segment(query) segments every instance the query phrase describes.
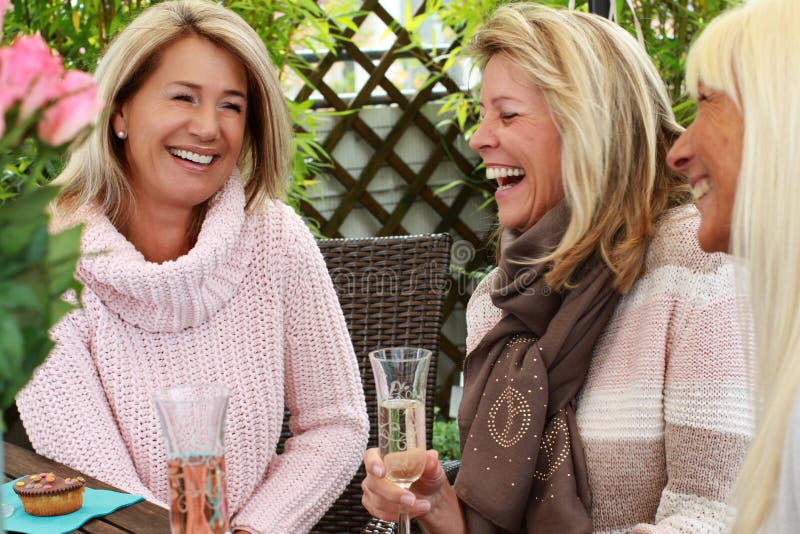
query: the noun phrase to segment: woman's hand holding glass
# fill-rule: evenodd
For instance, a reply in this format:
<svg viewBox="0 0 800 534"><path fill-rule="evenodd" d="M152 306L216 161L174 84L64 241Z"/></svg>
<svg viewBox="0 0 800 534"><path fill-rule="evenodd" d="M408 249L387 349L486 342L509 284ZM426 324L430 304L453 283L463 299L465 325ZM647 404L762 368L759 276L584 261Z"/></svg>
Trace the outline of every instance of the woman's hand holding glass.
<svg viewBox="0 0 800 534"><path fill-rule="evenodd" d="M373 371L378 402L378 414L379 454L382 460L383 473L387 479L402 488L407 488L418 479L424 469L426 436L425 413L425 392L431 352L424 349L408 347L396 347L372 351L369 356ZM410 519L406 507L400 507L398 514L398 534L410 534Z"/></svg>
<svg viewBox="0 0 800 534"><path fill-rule="evenodd" d="M371 515L385 521L396 521L401 510L409 513L409 517L414 518L430 533L442 532L455 533L465 532L463 520L456 496L438 460L438 453L434 450L426 450L426 461L423 473L407 490L386 479L386 468L380 456L379 448L367 449L364 458L366 476L362 484L362 503Z"/></svg>

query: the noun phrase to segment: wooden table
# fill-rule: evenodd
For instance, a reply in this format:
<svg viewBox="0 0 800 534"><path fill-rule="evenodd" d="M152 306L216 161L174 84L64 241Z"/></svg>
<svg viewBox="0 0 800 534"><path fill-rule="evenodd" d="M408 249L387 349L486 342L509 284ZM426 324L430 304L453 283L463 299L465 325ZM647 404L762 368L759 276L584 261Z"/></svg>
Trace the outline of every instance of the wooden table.
<svg viewBox="0 0 800 534"><path fill-rule="evenodd" d="M147 501L142 501L130 506L124 507L108 515L88 521L77 532L105 534L166 534L170 533L168 511ZM46 472L53 472L63 477L84 476L87 486L94 489L121 490L30 451L4 441L4 464L3 483L31 473Z"/></svg>

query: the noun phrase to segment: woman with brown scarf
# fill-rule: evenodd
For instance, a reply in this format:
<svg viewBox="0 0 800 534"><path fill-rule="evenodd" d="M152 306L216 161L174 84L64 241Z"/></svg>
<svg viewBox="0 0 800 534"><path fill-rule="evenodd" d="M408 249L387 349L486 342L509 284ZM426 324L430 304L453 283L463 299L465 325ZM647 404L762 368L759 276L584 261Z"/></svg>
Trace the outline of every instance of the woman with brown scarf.
<svg viewBox="0 0 800 534"><path fill-rule="evenodd" d="M472 51L483 71L480 125L469 142L485 161L487 179L498 180L496 199L501 230L499 266L476 288L467 311L468 333L464 396L458 413L463 463L454 487L449 485L431 450L421 479L406 491L389 483L376 449L365 454L364 506L375 516L392 521L403 506L431 533L461 533L724 532L731 512L724 503L752 430L751 393L746 381L748 364L736 318L731 265L726 255L703 253L696 240L697 217L686 182L666 165L667 150L680 134L663 84L642 47L620 27L600 17L528 4L502 6L472 42Z"/></svg>

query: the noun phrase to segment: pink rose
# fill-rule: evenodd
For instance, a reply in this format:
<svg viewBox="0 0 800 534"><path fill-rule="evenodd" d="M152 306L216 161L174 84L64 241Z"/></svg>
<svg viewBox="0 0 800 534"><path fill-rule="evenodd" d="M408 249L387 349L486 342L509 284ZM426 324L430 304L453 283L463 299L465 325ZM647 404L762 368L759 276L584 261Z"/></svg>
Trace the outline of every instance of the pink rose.
<svg viewBox="0 0 800 534"><path fill-rule="evenodd" d="M38 125L38 134L40 138L53 146L59 146L72 139L82 129L91 123L98 112L102 109L103 103L97 99L97 88L91 75L81 71L71 70L66 72L61 82L58 92L62 97L46 110Z"/></svg>
<svg viewBox="0 0 800 534"><path fill-rule="evenodd" d="M10 54L9 48L0 48L0 120L2 120L6 111L16 99L16 91L9 87L3 84L4 70L4 66L9 61L5 58Z"/></svg>
<svg viewBox="0 0 800 534"><path fill-rule="evenodd" d="M64 71L61 58L54 55L44 40L38 35L18 37L11 46L0 50L0 106L4 103L7 107L16 100L25 98L21 110L24 119L39 108L46 102L56 96L56 86Z"/></svg>
<svg viewBox="0 0 800 534"><path fill-rule="evenodd" d="M61 96L61 84L62 86L61 72L58 76L46 75L42 74L35 80L22 100L20 108L20 120L28 118L47 103Z"/></svg>

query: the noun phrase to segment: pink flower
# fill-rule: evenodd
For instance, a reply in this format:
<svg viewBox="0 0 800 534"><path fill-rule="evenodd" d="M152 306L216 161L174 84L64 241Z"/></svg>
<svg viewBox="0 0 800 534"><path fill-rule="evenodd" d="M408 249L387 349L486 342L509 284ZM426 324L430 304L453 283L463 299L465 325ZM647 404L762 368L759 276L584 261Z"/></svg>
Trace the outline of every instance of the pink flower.
<svg viewBox="0 0 800 534"><path fill-rule="evenodd" d="M9 62L6 58L10 53L9 48L0 48L0 118L1 120L6 111L16 99L16 90L14 90L3 83L5 70L3 66Z"/></svg>
<svg viewBox="0 0 800 534"><path fill-rule="evenodd" d="M61 95L61 77L48 77L42 76L35 81L27 94L22 101L20 108L20 119L26 119L49 102L57 98Z"/></svg>
<svg viewBox="0 0 800 534"><path fill-rule="evenodd" d="M72 139L82 129L91 123L95 116L103 107L102 103L97 97L97 88L91 75L81 71L71 70L64 75L59 88L59 94L63 96L47 109L38 125L38 134L40 138L53 146L59 146Z"/></svg>
<svg viewBox="0 0 800 534"><path fill-rule="evenodd" d="M24 36L16 39L10 47L0 49L0 106L4 110L17 100L24 98L21 109L23 119L34 112L45 103L58 95L58 83L64 71L61 58L54 55L39 34L31 36Z"/></svg>

